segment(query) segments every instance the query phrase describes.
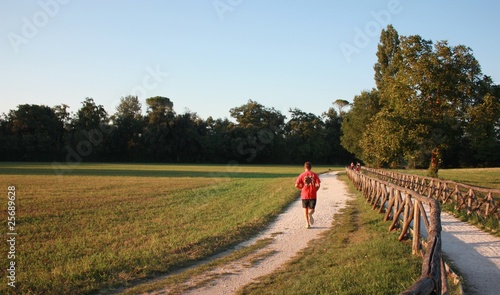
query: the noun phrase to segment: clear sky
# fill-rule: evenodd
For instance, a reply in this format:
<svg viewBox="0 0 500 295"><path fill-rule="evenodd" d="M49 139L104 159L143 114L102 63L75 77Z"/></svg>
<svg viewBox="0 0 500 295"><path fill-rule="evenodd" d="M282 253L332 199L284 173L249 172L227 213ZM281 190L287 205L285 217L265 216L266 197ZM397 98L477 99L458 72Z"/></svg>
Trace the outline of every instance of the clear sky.
<svg viewBox="0 0 500 295"><path fill-rule="evenodd" d="M145 0L141 1L109 0L43 0L29 1L0 0L0 114L16 108L19 104L70 105L70 112L76 112L86 97L91 97L110 114L115 113L121 96L138 95L142 103L151 96L164 96L173 100L175 113L194 112L201 117L230 118L229 110L247 103L250 98L269 108L275 108L288 117L290 107L320 115L328 109L336 99L353 100L354 96L374 87L373 70L380 33L390 22L401 35L418 35L434 42L446 40L452 45L468 45L482 67L483 73L492 77L495 83L500 84L500 37L500 0L475 1L453 0L385 0L381 1L289 0Z"/></svg>

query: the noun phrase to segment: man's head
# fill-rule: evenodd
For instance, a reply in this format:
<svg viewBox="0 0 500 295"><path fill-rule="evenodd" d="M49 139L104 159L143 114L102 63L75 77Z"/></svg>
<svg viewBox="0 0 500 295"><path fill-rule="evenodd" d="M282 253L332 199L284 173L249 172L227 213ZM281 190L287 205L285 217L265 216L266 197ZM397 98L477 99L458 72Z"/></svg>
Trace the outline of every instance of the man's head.
<svg viewBox="0 0 500 295"><path fill-rule="evenodd" d="M310 170L311 170L312 166L311 162L305 162L304 167L305 169Z"/></svg>

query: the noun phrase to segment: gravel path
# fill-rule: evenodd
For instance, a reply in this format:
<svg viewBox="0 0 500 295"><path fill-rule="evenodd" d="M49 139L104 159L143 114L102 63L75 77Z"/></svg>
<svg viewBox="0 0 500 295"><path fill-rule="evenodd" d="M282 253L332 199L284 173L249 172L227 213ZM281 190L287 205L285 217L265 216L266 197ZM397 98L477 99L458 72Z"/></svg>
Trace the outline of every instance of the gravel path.
<svg viewBox="0 0 500 295"><path fill-rule="evenodd" d="M500 238L488 234L471 225L460 221L449 214L442 212L441 216L442 230L442 251L452 263L452 268L458 269L464 278L467 285L467 294L490 295L496 295L500 294Z"/></svg>
<svg viewBox="0 0 500 295"><path fill-rule="evenodd" d="M318 237L318 235L331 227L334 215L346 206L346 201L352 197L347 194L345 184L337 179L336 172L319 175L323 184L318 192L318 202L315 215L315 225L310 229L306 229L300 200L296 201L259 235L250 241L241 244L241 247L251 245L260 239L272 238L273 242L268 246L250 255L225 266L191 279L187 284L195 286L200 282L206 282L200 287L196 287L183 294L233 294L243 286L248 284L258 277L269 274L291 259L300 251L306 247L308 242ZM452 260L452 266L458 269L467 282L469 294L494 295L500 294L500 239L485 233L470 225L459 221L448 214L442 212L442 250L448 258ZM156 295L170 294L171 290L165 289L150 293ZM257 259L260 263L252 263Z"/></svg>

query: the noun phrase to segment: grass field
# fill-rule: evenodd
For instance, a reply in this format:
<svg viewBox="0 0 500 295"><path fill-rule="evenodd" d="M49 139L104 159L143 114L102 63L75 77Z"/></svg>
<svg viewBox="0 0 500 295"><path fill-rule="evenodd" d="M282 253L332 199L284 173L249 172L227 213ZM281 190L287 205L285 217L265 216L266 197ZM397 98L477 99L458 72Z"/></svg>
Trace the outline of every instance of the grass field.
<svg viewBox="0 0 500 295"><path fill-rule="evenodd" d="M0 274L5 279L7 266L13 260L16 264L16 291L20 294L41 294L45 293L64 294L89 293L126 284L188 265L246 239L256 232L299 195L293 185L296 176L303 171L301 166L178 165L82 164L67 168L62 173L49 164L0 163L0 184L6 195L2 205L1 219L5 221L2 231L3 237L7 236L7 194L9 186L15 186L16 199L15 203L16 231L15 259L7 258L8 245L4 243L0 260L1 267ZM11 292L12 288L5 283L0 285L0 294ZM327 167L315 167L318 172Z"/></svg>

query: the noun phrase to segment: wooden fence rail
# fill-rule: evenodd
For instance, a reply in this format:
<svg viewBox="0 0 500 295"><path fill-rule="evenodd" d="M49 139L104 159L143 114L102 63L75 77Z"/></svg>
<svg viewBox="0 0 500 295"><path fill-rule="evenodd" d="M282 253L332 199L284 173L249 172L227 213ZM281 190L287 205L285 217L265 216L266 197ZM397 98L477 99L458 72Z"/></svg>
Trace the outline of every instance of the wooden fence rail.
<svg viewBox="0 0 500 295"><path fill-rule="evenodd" d="M500 220L500 190L477 187L451 181L447 181L435 178L425 177L394 172L379 169L367 168L363 167L363 171L367 172L376 176L376 178L382 179L402 187L408 188L421 194L438 200L443 203L455 203L455 210L464 210L469 214L475 213L484 218L493 218L498 223Z"/></svg>
<svg viewBox="0 0 500 295"><path fill-rule="evenodd" d="M367 202L375 209L379 208L379 213L385 211L384 220L392 220L389 230L401 228L400 240L412 238L412 253L423 256L423 263L421 276L413 285L401 293L405 295L416 294L448 294L447 275L441 251L441 222L440 217L441 211L439 201L433 198L429 198L411 189L381 179L369 177L368 175L346 168L347 174L357 189L361 191ZM422 221L427 233L426 238L422 233ZM428 206L429 210L428 218L424 205Z"/></svg>

